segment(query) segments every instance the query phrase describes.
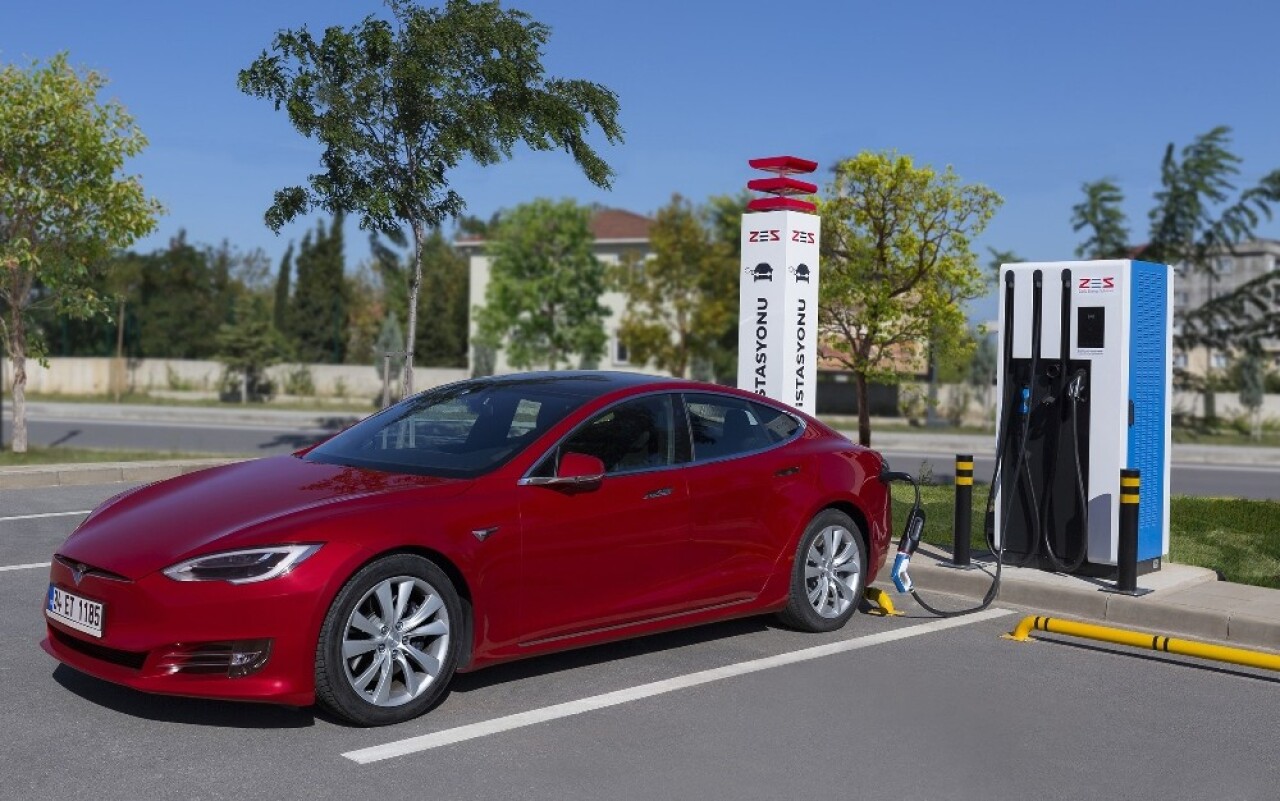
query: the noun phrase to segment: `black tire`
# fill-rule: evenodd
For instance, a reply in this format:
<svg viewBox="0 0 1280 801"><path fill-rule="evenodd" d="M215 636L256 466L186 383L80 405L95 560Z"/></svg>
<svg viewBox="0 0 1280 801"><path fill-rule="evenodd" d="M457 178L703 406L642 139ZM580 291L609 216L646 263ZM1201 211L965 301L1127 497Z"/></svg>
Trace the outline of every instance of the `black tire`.
<svg viewBox="0 0 1280 801"><path fill-rule="evenodd" d="M450 578L429 559L411 554L393 554L366 565L348 580L332 603L321 628L317 646L315 675L317 704L335 716L357 726L382 726L407 721L424 713L442 696L456 668L462 639L468 630L462 605ZM390 622L383 621L382 602L391 598ZM401 593L407 595L403 613L397 613ZM344 647L361 652L344 658ZM427 665L439 666L433 675ZM357 686L372 688L363 693ZM372 677L361 683L362 676Z"/></svg>
<svg viewBox="0 0 1280 801"><path fill-rule="evenodd" d="M793 566L788 604L777 616L786 626L808 632L827 632L837 630L845 625L857 609L865 590L867 569L865 540L859 527L846 513L828 508L815 516L800 539ZM834 533L837 543L832 559L823 559L829 533ZM816 561L809 559L812 550L820 557ZM819 572L816 576L808 575L810 566ZM819 601L811 600L815 593L819 595Z"/></svg>

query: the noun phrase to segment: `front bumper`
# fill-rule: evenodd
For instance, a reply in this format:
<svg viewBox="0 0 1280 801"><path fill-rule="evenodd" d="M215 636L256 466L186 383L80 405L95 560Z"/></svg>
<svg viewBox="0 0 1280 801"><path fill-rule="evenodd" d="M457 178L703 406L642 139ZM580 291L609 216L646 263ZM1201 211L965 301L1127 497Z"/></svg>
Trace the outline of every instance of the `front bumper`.
<svg viewBox="0 0 1280 801"><path fill-rule="evenodd" d="M232 585L222 582L176 582L157 572L132 582L88 574L77 586L70 569L55 559L50 570L50 581L68 592L104 604L102 638L77 631L46 615L47 633L40 646L60 662L89 675L145 692L195 697L268 702L304 706L314 702L314 664L318 632L327 599L319 586L313 586L323 564L304 564L291 574L259 583ZM232 678L225 672L209 672L208 659L191 661L193 668L175 667L175 654L217 651L221 644L251 640L270 640L270 654L263 666L249 675Z"/></svg>

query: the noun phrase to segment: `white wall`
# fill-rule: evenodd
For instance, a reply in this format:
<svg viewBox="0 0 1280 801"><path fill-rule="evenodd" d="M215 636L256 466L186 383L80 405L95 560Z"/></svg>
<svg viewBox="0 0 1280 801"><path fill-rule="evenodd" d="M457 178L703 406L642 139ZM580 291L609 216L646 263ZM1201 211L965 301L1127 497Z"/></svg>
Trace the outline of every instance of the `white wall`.
<svg viewBox="0 0 1280 801"><path fill-rule="evenodd" d="M77 395L107 394L110 390L111 358L103 357L50 358L48 369L33 360L27 360L27 391L31 393ZM224 367L216 361L148 359L127 361L127 388L135 392L181 390L217 392ZM381 378L371 365L348 365L308 364L317 395L371 398L381 392ZM422 389L467 378L469 373L463 368L420 368L415 368L415 386ZM283 380L286 373L297 368L298 364L281 364L269 368L268 373L276 383L278 391L283 391ZM7 393L12 383L12 368L9 360L4 360L4 385Z"/></svg>

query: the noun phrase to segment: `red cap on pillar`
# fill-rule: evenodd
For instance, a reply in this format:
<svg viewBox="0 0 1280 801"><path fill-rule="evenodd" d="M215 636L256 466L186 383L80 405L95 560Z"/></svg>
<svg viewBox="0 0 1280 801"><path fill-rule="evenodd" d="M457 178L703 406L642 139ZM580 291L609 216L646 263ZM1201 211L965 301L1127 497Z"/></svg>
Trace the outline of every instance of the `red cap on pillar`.
<svg viewBox="0 0 1280 801"><path fill-rule="evenodd" d="M749 165L755 169L774 173L778 177L753 179L748 182L748 189L766 193L774 197L755 198L748 203L748 211L792 210L812 213L816 211L816 205L812 202L796 199L792 195L817 193L817 186L809 182L786 177L795 174L813 173L817 167L817 162L792 156L776 156L749 160Z"/></svg>

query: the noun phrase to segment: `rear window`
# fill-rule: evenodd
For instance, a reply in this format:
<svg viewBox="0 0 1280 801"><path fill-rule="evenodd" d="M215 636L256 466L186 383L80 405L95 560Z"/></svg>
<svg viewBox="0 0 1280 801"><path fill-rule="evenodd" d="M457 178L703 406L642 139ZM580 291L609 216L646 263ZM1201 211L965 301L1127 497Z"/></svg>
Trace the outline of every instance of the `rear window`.
<svg viewBox="0 0 1280 801"><path fill-rule="evenodd" d="M473 477L489 472L509 460L584 402L585 397L555 391L554 383L532 380L521 382L484 383L468 382L446 386L405 400L339 434L307 453L304 460L391 472L448 477Z"/></svg>

